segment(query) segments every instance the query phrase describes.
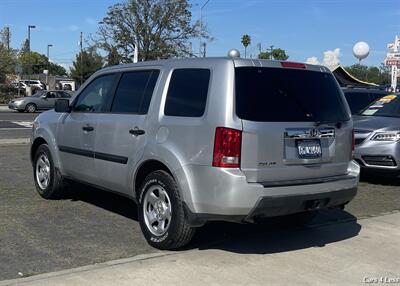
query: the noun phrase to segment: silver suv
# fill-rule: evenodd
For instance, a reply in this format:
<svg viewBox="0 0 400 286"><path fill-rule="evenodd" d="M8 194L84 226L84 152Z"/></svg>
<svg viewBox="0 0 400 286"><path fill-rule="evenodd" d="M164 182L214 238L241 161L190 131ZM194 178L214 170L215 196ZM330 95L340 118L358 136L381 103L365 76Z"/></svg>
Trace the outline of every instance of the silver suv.
<svg viewBox="0 0 400 286"><path fill-rule="evenodd" d="M299 221L310 219L321 208L342 208L356 195L360 167L352 159L352 133L353 127L348 106L336 81L328 69L324 67L298 63L230 58L210 58L155 61L105 68L94 74L80 89L71 101L60 99L56 101L55 109L41 114L34 121L31 152L36 188L40 195L47 199L60 197L65 181L70 179L99 187L130 197L138 203L140 227L149 244L159 249L171 249L181 247L190 241L196 228L210 221L256 222L265 217L288 215Z"/></svg>

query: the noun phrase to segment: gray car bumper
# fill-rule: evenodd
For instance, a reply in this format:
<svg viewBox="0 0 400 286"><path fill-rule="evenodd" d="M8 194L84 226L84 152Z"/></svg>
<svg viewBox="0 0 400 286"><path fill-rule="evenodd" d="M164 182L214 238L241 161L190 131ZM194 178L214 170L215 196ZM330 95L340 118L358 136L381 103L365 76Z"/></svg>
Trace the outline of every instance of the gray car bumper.
<svg viewBox="0 0 400 286"><path fill-rule="evenodd" d="M361 168L366 171L370 170L377 174L381 175L398 176L400 175L400 143L396 142L380 142L368 141L356 147L355 153L355 157L356 161L360 164Z"/></svg>
<svg viewBox="0 0 400 286"><path fill-rule="evenodd" d="M192 218L193 224L197 226L201 222L212 220L239 221L250 221L257 216L265 217L282 215L305 211L313 207L324 208L336 207L347 203L355 196L359 179L360 166L354 162L350 162L347 175L324 178L317 180L306 180L302 182L297 180L295 184L288 184L276 186L265 186L260 183L248 183L242 172L238 169L226 169L203 166L186 166L174 174L179 183L186 206L188 217Z"/></svg>

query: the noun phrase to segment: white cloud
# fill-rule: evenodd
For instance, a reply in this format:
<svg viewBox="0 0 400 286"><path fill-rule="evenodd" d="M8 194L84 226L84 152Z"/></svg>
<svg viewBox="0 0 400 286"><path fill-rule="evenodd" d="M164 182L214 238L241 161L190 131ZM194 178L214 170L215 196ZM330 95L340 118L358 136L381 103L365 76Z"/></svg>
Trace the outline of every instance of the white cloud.
<svg viewBox="0 0 400 286"><path fill-rule="evenodd" d="M306 63L310 64L319 65L319 64L322 65L329 67L327 68L332 68L340 64L340 48L337 48L333 50L328 50L323 53L324 55L322 62L319 61L317 57L313 56L314 57L307 58Z"/></svg>
<svg viewBox="0 0 400 286"><path fill-rule="evenodd" d="M314 56L314 57L307 58L306 63L308 64L319 65L320 63L318 60L318 58Z"/></svg>

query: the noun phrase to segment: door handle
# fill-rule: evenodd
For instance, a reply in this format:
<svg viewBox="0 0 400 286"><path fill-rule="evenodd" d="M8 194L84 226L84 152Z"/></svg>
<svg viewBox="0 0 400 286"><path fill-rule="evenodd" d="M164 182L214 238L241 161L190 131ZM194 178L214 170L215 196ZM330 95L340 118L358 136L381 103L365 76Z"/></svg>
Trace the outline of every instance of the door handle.
<svg viewBox="0 0 400 286"><path fill-rule="evenodd" d="M145 130L140 129L137 127L133 128L135 129L131 129L130 128L129 133L135 136L143 135L145 134Z"/></svg>
<svg viewBox="0 0 400 286"><path fill-rule="evenodd" d="M94 131L94 127L90 126L86 126L82 127L82 130L87 132L91 132Z"/></svg>

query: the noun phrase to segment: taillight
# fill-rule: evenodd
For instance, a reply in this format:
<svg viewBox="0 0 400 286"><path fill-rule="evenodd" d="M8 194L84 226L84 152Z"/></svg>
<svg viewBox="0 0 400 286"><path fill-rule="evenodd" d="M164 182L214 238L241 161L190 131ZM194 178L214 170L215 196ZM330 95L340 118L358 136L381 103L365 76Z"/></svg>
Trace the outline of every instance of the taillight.
<svg viewBox="0 0 400 286"><path fill-rule="evenodd" d="M217 167L232 168L236 168L240 167L241 147L241 142L242 132L238 130L227 128L221 127L217 127L215 133L215 139L214 146L213 159L212 166Z"/></svg>
<svg viewBox="0 0 400 286"><path fill-rule="evenodd" d="M354 128L352 131L352 158L356 157L355 156L355 137Z"/></svg>
<svg viewBox="0 0 400 286"><path fill-rule="evenodd" d="M287 68L301 68L305 69L306 67L306 65L302 63L290 62L281 62L281 66Z"/></svg>

